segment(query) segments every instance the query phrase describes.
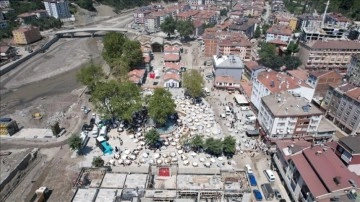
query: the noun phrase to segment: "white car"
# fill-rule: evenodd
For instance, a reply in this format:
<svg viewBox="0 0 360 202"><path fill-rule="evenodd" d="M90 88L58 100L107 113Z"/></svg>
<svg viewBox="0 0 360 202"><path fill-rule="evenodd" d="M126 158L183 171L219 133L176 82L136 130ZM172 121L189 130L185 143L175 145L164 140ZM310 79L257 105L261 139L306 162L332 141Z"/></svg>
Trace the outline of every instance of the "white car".
<svg viewBox="0 0 360 202"><path fill-rule="evenodd" d="M221 118L226 118L226 114L223 113L221 114L220 115Z"/></svg>

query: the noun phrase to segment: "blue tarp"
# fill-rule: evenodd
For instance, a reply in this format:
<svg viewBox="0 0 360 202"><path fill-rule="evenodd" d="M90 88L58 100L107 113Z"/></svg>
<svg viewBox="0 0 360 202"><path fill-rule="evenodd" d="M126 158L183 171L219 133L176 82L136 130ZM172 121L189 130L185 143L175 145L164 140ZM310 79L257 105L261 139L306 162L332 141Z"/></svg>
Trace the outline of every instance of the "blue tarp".
<svg viewBox="0 0 360 202"><path fill-rule="evenodd" d="M249 179L251 187L252 186L257 186L257 182L255 176L252 174L248 174Z"/></svg>

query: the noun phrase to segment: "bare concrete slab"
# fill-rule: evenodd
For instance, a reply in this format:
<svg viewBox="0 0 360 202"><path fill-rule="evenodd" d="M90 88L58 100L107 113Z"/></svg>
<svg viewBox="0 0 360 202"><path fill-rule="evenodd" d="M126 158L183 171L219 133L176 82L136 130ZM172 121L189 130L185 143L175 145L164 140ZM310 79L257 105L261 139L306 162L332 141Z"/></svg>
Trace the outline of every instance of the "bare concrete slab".
<svg viewBox="0 0 360 202"><path fill-rule="evenodd" d="M124 186L125 181L126 177L126 174L116 173L106 173L104 177L103 181L101 185L101 188L123 188Z"/></svg>
<svg viewBox="0 0 360 202"><path fill-rule="evenodd" d="M87 189L78 189L75 196L72 201L73 202L86 202L93 201L97 191L98 190L94 188L91 188Z"/></svg>
<svg viewBox="0 0 360 202"><path fill-rule="evenodd" d="M136 189L134 188L144 189L145 187L146 182L147 178L148 175L146 174L129 174L131 175L127 175L125 184L125 188L131 189L130 188Z"/></svg>
<svg viewBox="0 0 360 202"><path fill-rule="evenodd" d="M96 198L95 202L101 202L114 201L116 197L116 196L120 196L121 195L121 191L123 191L120 189L99 189L99 191Z"/></svg>

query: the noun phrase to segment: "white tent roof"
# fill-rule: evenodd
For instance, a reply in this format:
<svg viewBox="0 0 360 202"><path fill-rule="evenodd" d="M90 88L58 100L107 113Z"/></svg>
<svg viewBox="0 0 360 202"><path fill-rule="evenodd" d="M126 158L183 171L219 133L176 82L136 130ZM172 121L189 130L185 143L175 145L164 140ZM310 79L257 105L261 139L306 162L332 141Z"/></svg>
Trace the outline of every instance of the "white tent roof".
<svg viewBox="0 0 360 202"><path fill-rule="evenodd" d="M240 104L248 104L248 102L244 95L240 94L235 94L234 97L237 103Z"/></svg>

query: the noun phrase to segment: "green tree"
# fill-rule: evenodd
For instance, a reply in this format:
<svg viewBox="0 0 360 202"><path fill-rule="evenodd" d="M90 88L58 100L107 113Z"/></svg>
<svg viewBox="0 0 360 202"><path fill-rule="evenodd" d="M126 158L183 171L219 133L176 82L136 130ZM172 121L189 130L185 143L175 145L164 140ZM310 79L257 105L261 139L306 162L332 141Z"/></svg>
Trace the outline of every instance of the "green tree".
<svg viewBox="0 0 360 202"><path fill-rule="evenodd" d="M205 144L206 152L212 155L217 156L221 156L222 154L222 143L221 139L208 138L207 140L206 138Z"/></svg>
<svg viewBox="0 0 360 202"><path fill-rule="evenodd" d="M132 83L128 82L124 82L120 83L114 80L111 80L107 82L98 83L93 93L92 94L92 98L94 102L96 109L100 112L104 114L109 117L119 117L123 119L128 121L132 121L132 117L134 113L140 110L142 106L142 102L140 92L140 88L136 85Z"/></svg>
<svg viewBox="0 0 360 202"><path fill-rule="evenodd" d="M301 64L301 62L299 58L298 57L290 56L286 55L288 56L283 57L283 62L286 67L286 71L287 70L297 69Z"/></svg>
<svg viewBox="0 0 360 202"><path fill-rule="evenodd" d="M176 104L175 104L173 99L172 98L171 93L163 88L155 88L154 93L151 97L149 101L148 107L148 111L149 115L156 123L161 125L165 124L169 116L175 113Z"/></svg>
<svg viewBox="0 0 360 202"><path fill-rule="evenodd" d="M202 148L203 148L204 144L202 137L199 135L195 135L197 136L194 136L191 140L190 144L192 149L197 152Z"/></svg>
<svg viewBox="0 0 360 202"><path fill-rule="evenodd" d="M258 25L255 30L254 34L254 38L256 38L256 39L260 37L261 35L261 29L259 25Z"/></svg>
<svg viewBox="0 0 360 202"><path fill-rule="evenodd" d="M186 38L193 33L194 27L193 23L189 20L185 21L178 21L176 26L176 30L179 32L180 36Z"/></svg>
<svg viewBox="0 0 360 202"><path fill-rule="evenodd" d="M89 11L96 11L95 7L93 5L93 1L91 0L75 0L75 3L80 7Z"/></svg>
<svg viewBox="0 0 360 202"><path fill-rule="evenodd" d="M167 33L167 34L169 38L172 33L173 35L176 28L176 22L172 16L165 18L164 22L160 25L161 30L166 33Z"/></svg>
<svg viewBox="0 0 360 202"><path fill-rule="evenodd" d="M300 49L297 43L296 43L292 41L288 44L286 51L285 52L286 55L290 55L291 56L295 53L297 53Z"/></svg>
<svg viewBox="0 0 360 202"><path fill-rule="evenodd" d="M127 79L127 75L130 70L129 62L128 61L123 59L124 58L115 58L110 65L111 70L111 74L117 79L121 82L126 81Z"/></svg>
<svg viewBox="0 0 360 202"><path fill-rule="evenodd" d="M262 34L266 35L267 30L272 26L268 24L263 24L265 25L262 25L261 29L262 27Z"/></svg>
<svg viewBox="0 0 360 202"><path fill-rule="evenodd" d="M220 16L227 16L228 11L225 7L224 9L220 10Z"/></svg>
<svg viewBox="0 0 360 202"><path fill-rule="evenodd" d="M128 40L126 36L123 34L122 33L110 32L105 35L103 39L103 43L104 45L102 54L105 60L108 64L111 64L112 63L114 59L121 58L121 57L123 53L123 47L126 41Z"/></svg>
<svg viewBox="0 0 360 202"><path fill-rule="evenodd" d="M223 142L223 151L224 155L228 157L232 157L235 153L236 149L236 140L231 136L226 136L223 141L222 144Z"/></svg>
<svg viewBox="0 0 360 202"><path fill-rule="evenodd" d="M90 91L92 91L94 90L96 85L104 75L103 71L101 67L101 66L95 64L91 61L90 63L81 68L79 72L77 72L76 77L78 81L87 86Z"/></svg>
<svg viewBox="0 0 360 202"><path fill-rule="evenodd" d="M78 150L80 150L82 147L82 140L80 136L78 135L73 134L68 140L68 144L71 149L75 151Z"/></svg>
<svg viewBox="0 0 360 202"><path fill-rule="evenodd" d="M145 140L146 144L150 146L151 147L155 147L157 142L159 141L160 137L160 136L156 129L154 129L150 130L150 131L146 133L145 138Z"/></svg>
<svg viewBox="0 0 360 202"><path fill-rule="evenodd" d="M100 156L96 156L98 157L93 157L92 164L93 167L103 167L105 162L104 161Z"/></svg>
<svg viewBox="0 0 360 202"><path fill-rule="evenodd" d="M144 60L143 57L141 49L141 45L140 42L131 40L127 40L124 44L123 47L123 51L122 58L127 61L130 68L138 65L142 65Z"/></svg>
<svg viewBox="0 0 360 202"><path fill-rule="evenodd" d="M183 74L183 86L188 94L192 97L194 98L198 98L202 96L203 94L203 89L204 83L203 78L201 74L198 70L193 69L188 71Z"/></svg>
<svg viewBox="0 0 360 202"><path fill-rule="evenodd" d="M61 28L63 24L60 20L55 18L51 16L49 17L37 18L32 20L28 22L24 22L27 24L30 24L39 28L41 31L50 29L55 28Z"/></svg>

